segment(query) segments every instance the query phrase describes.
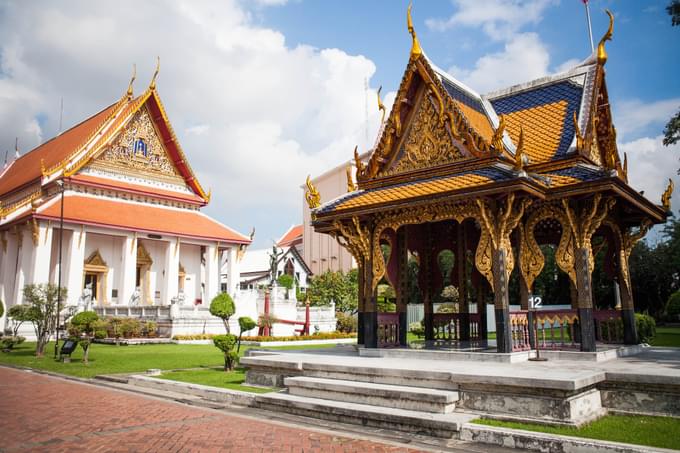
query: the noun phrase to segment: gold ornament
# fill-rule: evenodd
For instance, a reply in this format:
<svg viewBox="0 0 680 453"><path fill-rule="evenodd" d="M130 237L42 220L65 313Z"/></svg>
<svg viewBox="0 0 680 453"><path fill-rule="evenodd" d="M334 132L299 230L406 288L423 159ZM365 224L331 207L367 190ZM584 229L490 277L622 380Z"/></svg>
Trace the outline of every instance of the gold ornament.
<svg viewBox="0 0 680 453"><path fill-rule="evenodd" d="M422 50L419 43L413 24L411 14L412 2L410 2L407 9L407 28L412 37L412 47L410 52L411 56L418 56L422 54Z"/></svg>
<svg viewBox="0 0 680 453"><path fill-rule="evenodd" d="M128 86L126 94L127 98L130 99L133 97L133 84L136 79L136 64L133 64L133 73Z"/></svg>
<svg viewBox="0 0 680 453"><path fill-rule="evenodd" d="M504 149L503 140L503 134L506 126L505 121L505 117L501 114L499 117L499 124L497 128L494 132L493 137L491 142L497 153L500 153Z"/></svg>
<svg viewBox="0 0 680 453"><path fill-rule="evenodd" d="M382 102L380 95L382 88L382 86L380 86L377 92L377 96L378 108L382 113L381 118L381 127L384 123L386 113L386 109L383 103Z"/></svg>
<svg viewBox="0 0 680 453"><path fill-rule="evenodd" d="M156 79L159 73L160 69L160 58L158 55L157 60L156 68L149 86L149 89L153 91L156 87Z"/></svg>
<svg viewBox="0 0 680 453"><path fill-rule="evenodd" d="M597 58L598 64L603 65L606 63L608 57L605 48L605 42L611 40L613 35L614 16L609 10L605 10L609 18L609 26L607 31L600 41L598 45L597 54Z"/></svg>
<svg viewBox="0 0 680 453"><path fill-rule="evenodd" d="M671 209L671 199L674 188L674 184L671 178L669 178L668 186L664 192L661 197L661 202L663 207L666 211L670 211Z"/></svg>
<svg viewBox="0 0 680 453"><path fill-rule="evenodd" d="M311 181L309 174L306 180L307 191L305 195L308 205L310 209L314 209L320 206L320 195L319 193Z"/></svg>
<svg viewBox="0 0 680 453"><path fill-rule="evenodd" d="M353 192L357 190L357 188L353 180L352 173L352 167L349 163L346 168L347 186L347 192Z"/></svg>

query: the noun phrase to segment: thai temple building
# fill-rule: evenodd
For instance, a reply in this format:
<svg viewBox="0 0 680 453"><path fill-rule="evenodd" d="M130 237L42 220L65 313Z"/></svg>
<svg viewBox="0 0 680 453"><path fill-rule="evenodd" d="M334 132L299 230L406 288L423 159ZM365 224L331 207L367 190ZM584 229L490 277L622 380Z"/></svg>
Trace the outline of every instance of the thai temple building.
<svg viewBox="0 0 680 453"><path fill-rule="evenodd" d="M636 343L634 309L628 259L635 243L641 239L652 225L664 222L670 208L671 184L659 202L649 200L628 183L627 158L619 155L606 82L606 42L612 38L613 20L592 55L565 72L486 94L479 94L439 68L424 54L411 21L409 6L408 28L413 40L410 56L391 111L383 121L376 144L366 165L355 149L357 181L347 180L348 192L322 204L320 190L308 181L306 196L314 230L337 239L351 254L359 266L359 342L367 348L406 346L408 290L407 261L414 258L418 264L418 287L424 306L425 341L445 340L486 347L486 304L494 304L497 352L507 353L535 346L534 326L551 326L548 347L566 347L594 351L598 342ZM571 280L571 309L553 313L528 310L533 284L546 263L541 246L554 246L557 265ZM591 286L595 254L606 249L604 269L620 288L621 306L598 309ZM443 291L443 278L436 259L442 250L452 250L456 259L449 279L459 290L459 313L433 313L433 299ZM377 285L388 283L396 290L396 313L380 313L378 308ZM520 311L509 312L509 281L514 268L519 275ZM613 339L617 323L623 326L623 337Z"/></svg>
<svg viewBox="0 0 680 453"><path fill-rule="evenodd" d="M90 304L97 309L126 306L154 307L206 305L222 289L234 295L238 288L239 274L238 263L251 239L200 212L210 202L210 194L204 190L192 169L173 130L156 88L157 71L148 89L138 96L133 95L132 80L126 93L111 105L6 165L0 173L0 298L8 307L21 302L24 285L59 281L61 261L61 283L68 291L67 305ZM221 263L225 263L226 287L221 288Z"/></svg>

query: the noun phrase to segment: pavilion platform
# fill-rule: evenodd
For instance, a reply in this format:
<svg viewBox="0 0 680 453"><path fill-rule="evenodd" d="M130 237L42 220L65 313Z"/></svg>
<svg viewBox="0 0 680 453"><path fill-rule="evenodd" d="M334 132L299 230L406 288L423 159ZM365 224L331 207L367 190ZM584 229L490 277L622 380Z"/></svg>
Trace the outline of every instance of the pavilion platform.
<svg viewBox="0 0 680 453"><path fill-rule="evenodd" d="M637 354L603 361L577 359L567 356L545 362L533 362L526 359L514 361L502 359L494 352L379 350L360 350L350 347L339 347L329 351L279 352L253 351L253 355L243 358L241 363L247 367L247 384L281 387L281 392L256 396L258 407L300 415L444 437L455 437L464 423L478 417L536 422L545 424L579 426L611 412L680 416L680 351L672 348L641 347Z"/></svg>

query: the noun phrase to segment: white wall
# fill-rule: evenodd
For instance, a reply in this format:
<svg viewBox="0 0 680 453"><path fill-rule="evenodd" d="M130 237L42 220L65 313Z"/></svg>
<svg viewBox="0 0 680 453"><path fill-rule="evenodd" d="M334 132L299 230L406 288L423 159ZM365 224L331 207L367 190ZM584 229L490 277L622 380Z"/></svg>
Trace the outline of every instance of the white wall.
<svg viewBox="0 0 680 453"><path fill-rule="evenodd" d="M200 256L200 246L196 245L182 243L180 246L180 262L184 268L186 273L185 286L184 285L185 303L187 305L193 305L196 299L200 298L201 257Z"/></svg>

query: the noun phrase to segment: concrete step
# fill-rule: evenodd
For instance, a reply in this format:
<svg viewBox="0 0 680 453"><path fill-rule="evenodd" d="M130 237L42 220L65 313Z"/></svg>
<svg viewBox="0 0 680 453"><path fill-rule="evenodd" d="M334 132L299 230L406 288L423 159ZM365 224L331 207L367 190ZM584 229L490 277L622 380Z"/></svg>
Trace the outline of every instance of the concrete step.
<svg viewBox="0 0 680 453"><path fill-rule="evenodd" d="M437 414L392 408L306 397L284 393L258 394L255 400L257 407L270 410L340 422L413 433L443 438L457 437L462 425L477 417L473 414L459 413Z"/></svg>
<svg viewBox="0 0 680 453"><path fill-rule="evenodd" d="M415 411L437 413L451 413L455 408L455 404L459 397L458 392L425 388L382 384L354 381L300 376L296 377L284 378L284 385L292 395L329 400L339 401Z"/></svg>

